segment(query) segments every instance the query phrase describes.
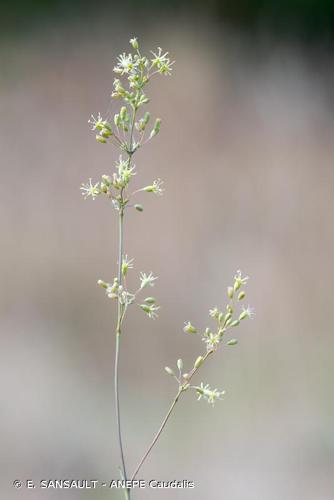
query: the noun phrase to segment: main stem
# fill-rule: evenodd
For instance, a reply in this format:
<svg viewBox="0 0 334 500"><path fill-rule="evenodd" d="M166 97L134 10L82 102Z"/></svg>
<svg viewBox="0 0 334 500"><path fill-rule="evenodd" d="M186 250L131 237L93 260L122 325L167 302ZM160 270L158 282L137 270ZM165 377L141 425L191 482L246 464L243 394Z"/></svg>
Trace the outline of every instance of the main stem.
<svg viewBox="0 0 334 500"><path fill-rule="evenodd" d="M115 402L117 427L119 447L122 465L122 471L123 479L127 482L127 476L122 439L120 410L119 397L119 365L120 345L121 329L124 310L123 309L124 307L118 299L117 325L116 330L115 364L115 372L114 376L115 392ZM122 284L122 272L124 237L123 233L124 225L123 189L121 189L120 196L121 198L119 212L119 239L118 262L118 281L120 287ZM133 133L136 114L136 109L134 109L132 118L129 143L128 148L128 156L129 162L130 164L133 152ZM125 487L124 491L125 499L130 500L130 489Z"/></svg>
<svg viewBox="0 0 334 500"><path fill-rule="evenodd" d="M126 482L127 477L124 454L122 439L120 409L119 396L119 365L120 345L121 329L122 307L120 301L118 301L116 335L115 358L115 371L114 376L115 404L119 447L122 465L122 472L123 478ZM123 251L124 240L123 231L124 222L123 224L124 215L123 208L121 205L119 212L119 238L118 261L118 280L120 287L122 284L122 273ZM130 500L130 490L125 488L125 499Z"/></svg>

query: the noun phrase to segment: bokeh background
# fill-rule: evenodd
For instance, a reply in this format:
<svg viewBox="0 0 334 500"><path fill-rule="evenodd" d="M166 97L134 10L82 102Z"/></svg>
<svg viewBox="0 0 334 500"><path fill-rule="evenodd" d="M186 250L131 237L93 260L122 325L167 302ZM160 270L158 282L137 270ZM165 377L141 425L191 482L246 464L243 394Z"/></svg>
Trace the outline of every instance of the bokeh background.
<svg viewBox="0 0 334 500"><path fill-rule="evenodd" d="M161 134L137 155L136 163L143 183L161 176L167 189L163 198L144 197L145 213L130 213L126 223L126 252L136 258L136 272L153 270L160 277L154 292L163 306L159 320L151 322L137 309L127 319L121 359L121 398L126 457L132 471L168 408L176 387L162 369L181 356L189 367L202 348L201 340L182 334L183 321L190 319L200 328L206 327L208 308L224 304L226 288L238 267L251 276L247 300L256 308L256 318L240 328L238 348L226 350L211 360L198 379L227 390L227 398L213 409L187 393L140 475L143 479L194 479L195 490L138 490L134 499L291 500L333 500L334 490L333 365L334 143L333 58L334 4L325 0L255 1L84 2L20 0L1 6L0 64L1 236L1 339L0 360L2 405L1 412L1 497L5 499L122 499L120 491L14 490L13 479L81 478L106 480L119 477L113 401L114 309L95 284L98 278L111 279L115 273L116 245L116 216L102 200L84 202L78 189L81 182L111 171L115 157L113 149L96 144L86 122L92 112L108 110L115 56L127 48L129 37L138 35L145 50L161 45L176 59L174 75L152 83L150 111L164 119Z"/></svg>

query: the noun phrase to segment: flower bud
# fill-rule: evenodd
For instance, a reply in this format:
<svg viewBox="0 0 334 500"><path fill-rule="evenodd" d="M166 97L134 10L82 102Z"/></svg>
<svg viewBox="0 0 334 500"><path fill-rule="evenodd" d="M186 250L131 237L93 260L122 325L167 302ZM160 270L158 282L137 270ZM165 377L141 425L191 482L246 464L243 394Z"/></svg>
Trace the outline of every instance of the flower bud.
<svg viewBox="0 0 334 500"><path fill-rule="evenodd" d="M151 132L150 137L151 138L158 134L160 130L161 124L161 119L157 118L155 122L154 126Z"/></svg>
<svg viewBox="0 0 334 500"><path fill-rule="evenodd" d="M190 375L188 373L184 373L183 376L184 379L187 380L188 380Z"/></svg>
<svg viewBox="0 0 334 500"><path fill-rule="evenodd" d="M151 310L149 306L145 304L141 304L140 306L143 311L147 313L149 313Z"/></svg>
<svg viewBox="0 0 334 500"><path fill-rule="evenodd" d="M109 186L108 187L112 184L112 180L111 177L105 174L103 176L102 174L102 179L105 185Z"/></svg>
<svg viewBox="0 0 334 500"><path fill-rule="evenodd" d="M183 366L183 361L182 359L178 359L177 362L177 366L180 372L181 370L182 372Z"/></svg>
<svg viewBox="0 0 334 500"><path fill-rule="evenodd" d="M101 143L103 144L107 142L105 138L104 137L100 135L96 135L96 138L97 142Z"/></svg>
<svg viewBox="0 0 334 500"><path fill-rule="evenodd" d="M244 291L241 291L238 296L238 300L240 301L243 300L246 294Z"/></svg>
<svg viewBox="0 0 334 500"><path fill-rule="evenodd" d="M143 119L144 124L147 125L149 121L150 117L150 113L149 112L145 112Z"/></svg>
<svg viewBox="0 0 334 500"><path fill-rule="evenodd" d="M166 366L165 369L166 372L171 376L175 376L175 375L172 369Z"/></svg>
<svg viewBox="0 0 334 500"><path fill-rule="evenodd" d="M240 320L236 320L232 321L230 325L231 327L235 327L239 325L240 324Z"/></svg>
<svg viewBox="0 0 334 500"><path fill-rule="evenodd" d="M194 368L197 369L203 364L204 358L201 356L199 356L196 360L194 364Z"/></svg>
<svg viewBox="0 0 334 500"><path fill-rule="evenodd" d="M234 292L233 287L228 287L227 292L228 297L231 299L233 299Z"/></svg>
<svg viewBox="0 0 334 500"><path fill-rule="evenodd" d="M138 212L143 212L143 206L140 204L135 204L134 207Z"/></svg>
<svg viewBox="0 0 334 500"><path fill-rule="evenodd" d="M231 319L232 315L232 313L230 312L226 314L225 317L225 324L227 324L227 322Z"/></svg>
<svg viewBox="0 0 334 500"><path fill-rule="evenodd" d="M154 297L148 297L143 300L148 304L155 304L156 300Z"/></svg>
<svg viewBox="0 0 334 500"><path fill-rule="evenodd" d="M119 114L115 114L114 117L114 122L117 128L118 127L120 126L120 118Z"/></svg>
<svg viewBox="0 0 334 500"><path fill-rule="evenodd" d="M232 339L228 341L226 345L231 346L237 345L238 344L238 340L236 339Z"/></svg>
<svg viewBox="0 0 334 500"><path fill-rule="evenodd" d="M97 282L98 285L105 289L109 288L108 287L108 284L104 281L100 279Z"/></svg>
<svg viewBox="0 0 334 500"><path fill-rule="evenodd" d="M120 117L122 121L125 121L127 117L127 108L124 106L122 106L120 110Z"/></svg>
<svg viewBox="0 0 334 500"><path fill-rule="evenodd" d="M102 193L107 194L108 192L108 186L106 184L102 183L101 182L100 188L101 192L104 192Z"/></svg>
<svg viewBox="0 0 334 500"><path fill-rule="evenodd" d="M130 43L132 47L136 50L140 47L139 46L137 38L132 38L131 40L130 38Z"/></svg>

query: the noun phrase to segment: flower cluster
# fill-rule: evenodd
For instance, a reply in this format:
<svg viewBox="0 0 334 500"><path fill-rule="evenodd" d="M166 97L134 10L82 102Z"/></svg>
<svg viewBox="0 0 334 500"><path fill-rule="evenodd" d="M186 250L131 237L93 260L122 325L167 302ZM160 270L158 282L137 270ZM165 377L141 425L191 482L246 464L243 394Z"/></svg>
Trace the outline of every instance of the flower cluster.
<svg viewBox="0 0 334 500"><path fill-rule="evenodd" d="M124 255L122 260L121 269L121 273L124 279L124 283L120 285L119 280L116 276L111 284L100 279L97 284L104 289L108 298L115 299L122 305L126 307L136 302L137 295L146 287L153 287L154 283L157 278L151 273L147 274L142 272L140 274L140 287L133 293L129 292L126 287L126 283L125 279L129 269L133 269L134 265L134 259L130 259L127 255ZM157 311L161 308L156 303L156 298L149 296L144 299L143 303L139 304L140 309L144 311L150 319L156 319L158 315Z"/></svg>
<svg viewBox="0 0 334 500"><path fill-rule="evenodd" d="M233 286L229 286L227 289L227 294L229 301L224 310L221 310L216 307L210 309L209 314L216 322L216 327L214 331L209 327L206 328L203 334L202 339L205 343L208 351L217 349L227 331L238 326L242 320L255 316L253 310L250 306L244 307L236 314L234 302L236 298L238 303L244 299L246 295L245 291L241 290L242 286L246 285L248 280L248 276L244 277L239 269L234 278ZM197 333L196 328L189 322L185 323L184 331L187 333ZM228 345L236 345L237 342L229 342Z"/></svg>
<svg viewBox="0 0 334 500"><path fill-rule="evenodd" d="M113 83L112 99L121 100L122 104L113 115L110 120L105 118L99 112L96 118L93 114L88 121L96 135L96 140L102 144L110 143L126 153L126 159L121 154L115 165L115 169L113 173L103 175L99 182L93 183L91 178L87 183L82 184L80 188L85 199L90 198L94 200L100 195L104 195L109 199L116 210L121 211L126 207L133 207L140 212L144 209L141 204L129 204L130 196L140 192L145 192L160 195L164 192L163 183L160 179L153 180L152 184L136 190L130 194L128 190L130 182L136 174L136 168L132 161L133 155L139 148L158 134L161 126L161 119L156 117L147 134L147 129L151 121L151 117L148 111L141 112L141 107L148 103L149 99L145 93L145 88L155 74L170 75L173 63L168 56L168 52L163 52L161 48L147 56L141 54L137 38L132 38L130 42L133 52L121 54L118 58L114 71L117 75Z"/></svg>
<svg viewBox="0 0 334 500"><path fill-rule="evenodd" d="M119 284L118 278L114 278L114 280L112 284L106 282L102 280L98 280L98 285L102 287L105 291L107 296L112 299L116 299L121 305L126 306L131 305L135 300L135 294L128 292L124 286Z"/></svg>
<svg viewBox="0 0 334 500"><path fill-rule="evenodd" d="M238 326L242 320L253 317L254 313L251 307L242 307L237 314L236 311L235 298L239 304L245 298L246 294L242 287L246 285L248 280L248 276L243 276L239 269L235 275L233 285L227 288L227 296L229 300L224 310L220 310L217 306L209 310L209 316L215 320L216 327L213 331L209 326L204 331L202 338L206 346L206 354L197 358L190 373L182 373L182 368L180 368L180 377L177 377L171 368L166 367L166 372L177 380L179 384L179 390L195 389L198 395L198 399L202 398L213 404L218 399L222 399L225 391L212 390L208 384L204 385L202 382L200 386L193 386L189 384L190 380L197 371L202 365L208 356L216 351L221 343L227 331ZM186 321L184 325L183 332L190 334L198 334L196 327L190 321ZM226 346L233 346L238 343L237 339L233 338L226 342Z"/></svg>

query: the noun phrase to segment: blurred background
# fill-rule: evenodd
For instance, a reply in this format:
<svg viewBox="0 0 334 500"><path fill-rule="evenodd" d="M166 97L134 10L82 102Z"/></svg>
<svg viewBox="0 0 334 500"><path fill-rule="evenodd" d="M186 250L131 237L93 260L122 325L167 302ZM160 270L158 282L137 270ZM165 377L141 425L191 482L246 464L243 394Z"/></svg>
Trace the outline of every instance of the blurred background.
<svg viewBox="0 0 334 500"><path fill-rule="evenodd" d="M187 392L139 477L145 478L194 480L195 490L137 490L134 499L282 500L332 500L334 488L333 366L334 142L333 58L334 4L328 0L241 0L100 2L18 0L1 6L0 56L1 244L0 276L1 282L1 457L0 480L3 499L122 499L121 492L102 490L14 490L13 479L81 478L106 480L119 477L113 400L114 308L95 284L99 277L110 281L115 273L116 247L116 218L104 200L84 201L79 190L80 183L112 171L116 151L96 143L87 123L90 114L108 110L115 57L128 48L129 37L138 36L145 51L162 45L176 61L172 77L156 79L150 89L150 112L163 118L162 133L135 157L142 185L160 176L165 182L166 194L161 198L143 196L144 214L129 212L126 223L126 252L137 259L130 281L134 287L140 270L152 271L160 277L154 291L162 306L159 320L153 323L135 308L127 318L121 357L121 400L126 458L131 471L155 433L176 391L173 381L162 371L165 365L174 366L180 356L188 368L203 348L200 338L183 335L183 322L189 319L202 330L209 322L208 308L225 304L226 287L239 267L250 276L247 301L257 310L254 321L243 324L238 333L239 345L216 355L196 379L227 390L227 398L213 409Z"/></svg>

